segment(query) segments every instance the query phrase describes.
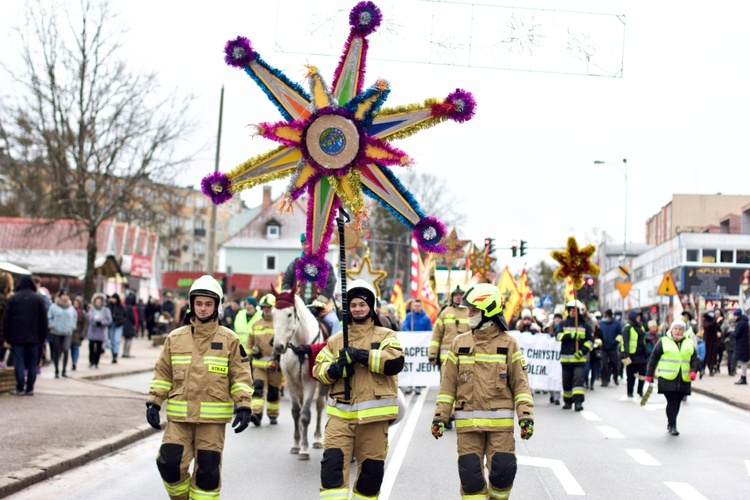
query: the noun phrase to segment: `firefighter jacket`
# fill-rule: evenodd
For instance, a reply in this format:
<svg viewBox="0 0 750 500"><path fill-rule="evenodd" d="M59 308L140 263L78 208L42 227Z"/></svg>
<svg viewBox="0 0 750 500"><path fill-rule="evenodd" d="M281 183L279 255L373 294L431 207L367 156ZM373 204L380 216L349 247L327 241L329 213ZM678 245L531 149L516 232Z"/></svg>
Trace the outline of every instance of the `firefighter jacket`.
<svg viewBox="0 0 750 500"><path fill-rule="evenodd" d="M585 363L587 353L593 349L593 337L591 327L585 320L580 321L576 327L576 318L572 317L568 317L563 321L561 330L557 335L557 340L561 342L560 355L560 360L562 364L575 363Z"/></svg>
<svg viewBox="0 0 750 500"><path fill-rule="evenodd" d="M160 406L166 401L166 414L169 421L192 423L226 423L231 420L234 404L238 408L251 408L253 385L246 356L236 334L229 329L220 325L218 319L204 324L192 317L190 324L174 330L167 337L160 356L156 363L148 400Z"/></svg>
<svg viewBox="0 0 750 500"><path fill-rule="evenodd" d="M254 322L258 320L262 315L262 311L258 308L253 315L249 317L246 309L242 309L235 314L233 322L233 329L238 336L241 344L243 346L247 345L248 338L251 332L251 328Z"/></svg>
<svg viewBox="0 0 750 500"><path fill-rule="evenodd" d="M350 395L349 401L344 399L345 378L331 380L328 373L330 365L338 361L339 351L344 347L342 331L331 336L322 350L318 353L312 373L321 383L332 386L329 392L327 415L349 420L355 420L362 424L379 421L388 421L396 419L398 412L398 374L404 367L404 354L400 343L396 335L392 330L377 326L371 319L363 324L355 323L348 325L348 347L370 350L367 367L355 361L353 373L349 375Z"/></svg>
<svg viewBox="0 0 750 500"><path fill-rule="evenodd" d="M495 323L484 329L478 329L458 335L452 343L443 366L441 384L436 402L435 419L448 422L455 403L455 423L457 432L496 431L513 432L514 410L519 419L526 418L533 419L533 399L529 385L525 360L517 342L510 334L501 331Z"/></svg>
<svg viewBox="0 0 750 500"><path fill-rule="evenodd" d="M246 346L251 358L252 365L254 369L266 369L268 365L274 358L273 338L274 338L273 320L270 314L268 319L262 315L252 323Z"/></svg>
<svg viewBox="0 0 750 500"><path fill-rule="evenodd" d="M433 328L433 335L428 350L428 359L439 359L443 363L453 341L458 334L469 331L468 316L468 308L460 308L454 305L451 305L444 308L439 315Z"/></svg>

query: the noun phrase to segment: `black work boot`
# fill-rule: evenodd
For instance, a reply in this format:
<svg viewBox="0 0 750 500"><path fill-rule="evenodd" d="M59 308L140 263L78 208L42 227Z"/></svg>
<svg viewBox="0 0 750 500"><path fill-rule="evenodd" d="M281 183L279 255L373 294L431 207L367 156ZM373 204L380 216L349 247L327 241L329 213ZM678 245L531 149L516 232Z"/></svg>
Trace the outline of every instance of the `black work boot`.
<svg viewBox="0 0 750 500"><path fill-rule="evenodd" d="M261 424L261 414L259 413L253 413L250 417L251 422L255 425L253 426L259 427Z"/></svg>
<svg viewBox="0 0 750 500"><path fill-rule="evenodd" d="M736 383L735 381L735 385L747 385L747 380L745 376L741 376L739 380Z"/></svg>

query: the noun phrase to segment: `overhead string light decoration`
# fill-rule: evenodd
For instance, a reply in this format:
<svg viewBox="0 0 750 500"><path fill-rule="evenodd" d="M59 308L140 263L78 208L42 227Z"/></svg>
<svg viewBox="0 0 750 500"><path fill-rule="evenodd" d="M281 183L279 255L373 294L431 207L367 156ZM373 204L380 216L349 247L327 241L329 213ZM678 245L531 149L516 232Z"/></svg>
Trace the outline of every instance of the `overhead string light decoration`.
<svg viewBox="0 0 750 500"><path fill-rule="evenodd" d="M249 159L225 174L221 172L212 173L202 179L202 190L216 205L225 202L239 191L289 176L289 183L278 208L282 211L291 211L293 201L306 191L309 195L306 226L307 244L305 255L299 260L296 271L298 279L325 284L328 270L325 260L338 209L342 204L352 214L359 227L368 215L363 193L376 200L412 231L420 247L425 251L441 253L446 249L440 242L447 232L441 221L424 213L413 196L399 181L388 167L410 165L413 161L406 153L390 145L389 141L404 138L448 119L461 123L471 119L477 106L471 93L458 88L444 99L427 99L423 103L382 109L390 90L388 83L381 79L363 91L368 42L367 37L377 29L382 19L381 10L373 2L359 2L349 14L350 33L329 88L315 66L306 66L310 94L279 70L267 64L252 47L248 39L241 36L226 43L225 60L227 64L244 70L278 108L284 121L256 124L256 134L282 144L276 149Z"/></svg>

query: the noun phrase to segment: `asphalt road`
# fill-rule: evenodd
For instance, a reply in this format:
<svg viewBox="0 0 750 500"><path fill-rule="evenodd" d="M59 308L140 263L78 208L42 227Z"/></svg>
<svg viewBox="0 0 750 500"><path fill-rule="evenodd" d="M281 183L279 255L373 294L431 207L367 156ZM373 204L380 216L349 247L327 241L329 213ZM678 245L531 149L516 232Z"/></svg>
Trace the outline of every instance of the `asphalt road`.
<svg viewBox="0 0 750 500"><path fill-rule="evenodd" d="M700 395L694 395L684 404L677 423L682 434L677 438L666 433L665 398L655 393L646 408L624 395L624 388L611 387L588 393L584 412L564 411L550 404L544 395L536 395L536 433L530 441L517 440L518 470L512 499L556 499L580 496L597 499L750 499L750 449L747 444L750 428L749 412ZM306 462L289 453L292 429L288 398L284 398L278 426L263 425L236 435L228 428L224 458L222 498L285 498L318 499L319 472L322 450L311 450L311 460ZM448 430L444 438L436 442L429 432L437 389L433 388L419 396L409 396L410 411L401 423L391 428L389 455L380 499L405 500L459 498L455 433ZM15 500L50 499L138 499L167 498L154 463L162 434L156 434L124 449L8 497ZM101 381L119 387L143 387L152 375L146 374Z"/></svg>

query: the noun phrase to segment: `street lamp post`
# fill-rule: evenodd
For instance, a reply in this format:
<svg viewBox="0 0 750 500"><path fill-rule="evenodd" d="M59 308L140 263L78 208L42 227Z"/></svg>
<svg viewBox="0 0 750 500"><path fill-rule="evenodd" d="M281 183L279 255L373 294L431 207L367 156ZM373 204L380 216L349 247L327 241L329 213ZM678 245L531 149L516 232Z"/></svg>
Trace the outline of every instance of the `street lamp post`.
<svg viewBox="0 0 750 500"><path fill-rule="evenodd" d="M623 252L622 256L623 264L627 254L627 223L628 201L628 166L627 159L623 158L622 163L623 161L624 168L623 173L625 182L624 199L625 197L624 206L624 217L623 240ZM596 165L602 165L606 163L605 161L595 160L594 163Z"/></svg>

